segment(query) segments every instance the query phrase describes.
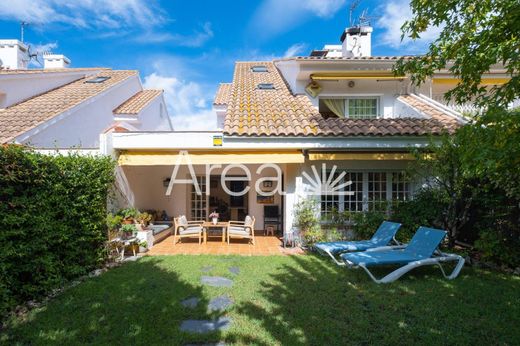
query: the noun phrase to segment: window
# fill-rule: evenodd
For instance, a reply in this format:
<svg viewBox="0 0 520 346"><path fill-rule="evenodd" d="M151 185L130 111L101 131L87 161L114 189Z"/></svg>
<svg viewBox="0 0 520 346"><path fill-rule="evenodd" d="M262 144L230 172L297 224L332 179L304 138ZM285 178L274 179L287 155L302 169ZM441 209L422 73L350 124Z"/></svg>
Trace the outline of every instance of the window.
<svg viewBox="0 0 520 346"><path fill-rule="evenodd" d="M206 180L204 176L197 176L197 180L202 194L200 195L198 194L194 185L191 185L191 207L190 205L191 219L194 220L206 220L206 202L207 198L206 193Z"/></svg>
<svg viewBox="0 0 520 346"><path fill-rule="evenodd" d="M260 65L256 65L258 66L253 66L251 67L251 71L256 73L257 72L268 72L268 70L266 66Z"/></svg>
<svg viewBox="0 0 520 346"><path fill-rule="evenodd" d="M101 83L109 79L111 77L107 76L99 76L85 81L85 83Z"/></svg>
<svg viewBox="0 0 520 346"><path fill-rule="evenodd" d="M274 85L271 83L262 83L258 84L257 88L260 90L271 90L275 89Z"/></svg>
<svg viewBox="0 0 520 346"><path fill-rule="evenodd" d="M319 103L319 112L326 117L343 117L357 119L377 118L379 114L379 97L349 97L345 98L320 98Z"/></svg>
<svg viewBox="0 0 520 346"><path fill-rule="evenodd" d="M399 201L404 201L410 199L411 195L410 183L409 179L404 172L393 172L392 175L392 200Z"/></svg>
<svg viewBox="0 0 520 346"><path fill-rule="evenodd" d="M345 101L347 101L347 116L350 118L374 118L378 116L378 98L350 98Z"/></svg>
<svg viewBox="0 0 520 346"><path fill-rule="evenodd" d="M369 210L385 210L390 200L406 200L411 198L411 182L407 177L404 172L350 172L346 171L346 176L337 184L342 184L350 181L352 183L344 187L344 191L348 191L355 192L351 195L321 195L321 212L323 219L328 219L333 209L343 212L343 211L358 212ZM333 179L337 178L342 171L337 171Z"/></svg>
<svg viewBox="0 0 520 346"><path fill-rule="evenodd" d="M375 172L373 173L368 173L368 209L372 211L373 210L381 210L385 208L385 203L387 199L387 174L384 172Z"/></svg>

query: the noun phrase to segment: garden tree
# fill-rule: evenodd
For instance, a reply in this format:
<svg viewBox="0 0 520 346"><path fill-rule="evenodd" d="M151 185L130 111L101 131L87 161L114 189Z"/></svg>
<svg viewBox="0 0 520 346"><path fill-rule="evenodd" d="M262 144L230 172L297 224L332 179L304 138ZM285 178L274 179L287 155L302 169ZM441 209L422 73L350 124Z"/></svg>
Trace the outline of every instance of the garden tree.
<svg viewBox="0 0 520 346"><path fill-rule="evenodd" d="M464 149L461 145L458 136L442 136L441 143L432 142L427 148L415 151L416 160L412 165L410 169L411 173L419 180L424 182L425 189L430 191L431 204L439 208L437 212L438 218L439 226L448 231L448 242L450 247L453 246L461 230L468 220L469 213L472 203L478 192L471 184L465 173L464 167L460 165L460 158Z"/></svg>
<svg viewBox="0 0 520 346"><path fill-rule="evenodd" d="M520 94L520 26L520 0L437 0L433 1L411 0L412 18L402 26L403 37L417 38L430 27L435 26L442 28L440 35L430 46L427 54L407 59L402 59L396 64L395 72L399 74L410 74L414 85L420 85L437 70L446 68L461 80L456 87L446 94L446 98L462 103L474 100L477 105L491 108L504 108ZM503 64L511 79L505 84L490 88L480 85L482 75L488 71L494 64Z"/></svg>

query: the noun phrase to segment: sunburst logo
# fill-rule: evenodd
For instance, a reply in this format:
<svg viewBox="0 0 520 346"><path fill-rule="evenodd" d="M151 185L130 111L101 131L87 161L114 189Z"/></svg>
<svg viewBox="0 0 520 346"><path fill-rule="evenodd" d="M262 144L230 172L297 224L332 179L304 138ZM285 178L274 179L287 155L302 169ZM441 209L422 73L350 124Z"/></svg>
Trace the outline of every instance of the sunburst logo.
<svg viewBox="0 0 520 346"><path fill-rule="evenodd" d="M347 195L349 196L354 195L354 191L345 191L345 188L351 185L352 181L343 182L346 172L344 171L337 175L336 173L337 167L335 164L328 173L327 168L325 163L323 163L321 169L321 175L313 164L311 167L313 175L313 178L306 172L301 173L306 179L310 186L306 190L307 193L311 195L330 195L343 196Z"/></svg>

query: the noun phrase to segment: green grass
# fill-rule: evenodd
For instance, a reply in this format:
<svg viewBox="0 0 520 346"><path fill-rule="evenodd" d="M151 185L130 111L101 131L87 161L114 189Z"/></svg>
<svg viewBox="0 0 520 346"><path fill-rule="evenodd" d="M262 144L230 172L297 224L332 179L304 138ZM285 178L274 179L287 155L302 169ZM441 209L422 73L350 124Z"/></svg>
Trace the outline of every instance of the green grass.
<svg viewBox="0 0 520 346"><path fill-rule="evenodd" d="M181 345L187 343L224 341L230 344L283 345L394 344L520 344L520 278L482 270L464 269L459 277L452 281L444 280L436 268L419 269L395 283L387 285L375 285L362 271L339 268L325 258L310 255L304 256L246 257L196 256L148 257L134 263L128 263L70 289L44 307L30 313L25 320L12 320L0 338L3 344L144 344L151 345L160 344ZM229 330L202 336L193 336L179 331L180 321L190 318L211 318L219 315L230 316L234 322ZM201 268L208 265L215 267L211 274L234 278L235 282L233 288L213 288L200 285ZM204 306L211 298L226 292L236 302L227 312L208 314ZM194 296L202 297L203 301L195 311L180 306L181 299ZM227 270L231 266L239 266L241 271L236 277Z"/></svg>

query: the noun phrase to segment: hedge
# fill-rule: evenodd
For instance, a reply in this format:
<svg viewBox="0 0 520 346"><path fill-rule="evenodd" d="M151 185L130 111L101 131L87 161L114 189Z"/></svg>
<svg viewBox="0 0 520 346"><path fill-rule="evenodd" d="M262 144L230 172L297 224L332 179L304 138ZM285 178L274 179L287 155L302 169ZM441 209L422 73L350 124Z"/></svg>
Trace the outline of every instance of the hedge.
<svg viewBox="0 0 520 346"><path fill-rule="evenodd" d="M106 228L105 223L108 194L114 179L114 161L107 157L83 156L78 154L64 155L45 155L17 146L2 146L0 150L0 317L15 306L26 301L39 298L68 281L83 275L102 264L105 259L104 242L106 238Z"/></svg>

